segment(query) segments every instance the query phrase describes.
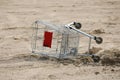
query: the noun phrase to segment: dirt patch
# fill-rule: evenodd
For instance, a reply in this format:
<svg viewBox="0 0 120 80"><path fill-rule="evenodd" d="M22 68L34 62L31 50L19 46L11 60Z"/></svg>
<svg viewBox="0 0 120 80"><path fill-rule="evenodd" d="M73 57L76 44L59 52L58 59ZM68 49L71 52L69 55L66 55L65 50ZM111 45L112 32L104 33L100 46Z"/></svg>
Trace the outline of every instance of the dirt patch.
<svg viewBox="0 0 120 80"><path fill-rule="evenodd" d="M17 40L21 41L19 40L29 41L28 37L24 36L20 35L22 36L13 36L12 39L14 40L16 40L19 41Z"/></svg>
<svg viewBox="0 0 120 80"><path fill-rule="evenodd" d="M44 61L49 62L47 61L52 62L50 61L55 62L59 64L67 65L72 64L76 66L79 66L81 64L86 64L93 63L94 62L92 58L90 57L92 56L81 56L79 55L75 57L71 58L65 58L61 59L53 57L46 56L42 56L33 54L21 54L17 55L13 57L10 59L8 60L13 62L14 61Z"/></svg>
<svg viewBox="0 0 120 80"><path fill-rule="evenodd" d="M109 50L103 50L105 51L101 52L100 57L101 55L101 64L103 65L107 65L107 66L111 65L115 65L120 66L120 50L118 49L111 49Z"/></svg>
<svg viewBox="0 0 120 80"><path fill-rule="evenodd" d="M20 55L16 55L12 58L10 59L13 60L19 60L22 61L20 60L29 61L34 61L39 60L40 56L32 54L18 54Z"/></svg>
<svg viewBox="0 0 120 80"><path fill-rule="evenodd" d="M51 61L59 63L65 65L74 64L72 65L78 66L82 64L89 64L93 63L91 64L95 63L94 58L93 60L92 56L84 56L78 55L75 57L71 58L67 58L61 59L53 57L46 56L42 56L33 54L22 54L14 56L11 60L15 60L19 61L17 60L22 61L20 60L29 61ZM101 63L104 67L106 65L107 66L111 66L115 65L120 66L120 50L116 49L112 49L108 50L105 50L101 52L99 53L101 54L97 54L100 56ZM92 50L93 50L92 55L94 52L98 53L101 49L102 48L97 48L93 47ZM96 62L99 63L99 61Z"/></svg>
<svg viewBox="0 0 120 80"><path fill-rule="evenodd" d="M90 33L93 34L101 34L105 33L105 30L103 29L98 29L94 30Z"/></svg>
<svg viewBox="0 0 120 80"><path fill-rule="evenodd" d="M96 75L100 74L100 72L95 72L95 76Z"/></svg>

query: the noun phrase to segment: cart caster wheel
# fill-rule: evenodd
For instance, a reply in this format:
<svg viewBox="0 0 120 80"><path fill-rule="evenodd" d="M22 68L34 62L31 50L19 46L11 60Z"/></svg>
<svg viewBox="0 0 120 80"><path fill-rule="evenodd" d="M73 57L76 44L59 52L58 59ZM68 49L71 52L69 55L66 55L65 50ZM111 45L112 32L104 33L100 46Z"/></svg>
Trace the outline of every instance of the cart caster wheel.
<svg viewBox="0 0 120 80"><path fill-rule="evenodd" d="M100 37L96 37L95 39L97 44L101 44L103 41L104 40Z"/></svg>
<svg viewBox="0 0 120 80"><path fill-rule="evenodd" d="M80 29L82 27L81 23L74 22L74 24L72 25L74 25L76 29Z"/></svg>
<svg viewBox="0 0 120 80"><path fill-rule="evenodd" d="M92 55L92 58L95 63L101 62L100 61L100 57L98 56Z"/></svg>

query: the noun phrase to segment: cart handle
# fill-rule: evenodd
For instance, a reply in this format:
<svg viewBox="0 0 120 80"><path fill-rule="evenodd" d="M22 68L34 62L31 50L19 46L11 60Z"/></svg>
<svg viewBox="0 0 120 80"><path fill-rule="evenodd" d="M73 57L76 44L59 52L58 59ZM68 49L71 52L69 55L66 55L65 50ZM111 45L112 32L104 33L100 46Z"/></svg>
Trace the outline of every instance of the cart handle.
<svg viewBox="0 0 120 80"><path fill-rule="evenodd" d="M81 24L76 22L72 22L72 23L65 25L66 28L71 29L78 32L79 33L90 38L95 40L97 44L101 44L103 41L104 40L100 37L97 37L84 32L80 30L77 30L81 28ZM75 27L72 26L73 24L74 26Z"/></svg>

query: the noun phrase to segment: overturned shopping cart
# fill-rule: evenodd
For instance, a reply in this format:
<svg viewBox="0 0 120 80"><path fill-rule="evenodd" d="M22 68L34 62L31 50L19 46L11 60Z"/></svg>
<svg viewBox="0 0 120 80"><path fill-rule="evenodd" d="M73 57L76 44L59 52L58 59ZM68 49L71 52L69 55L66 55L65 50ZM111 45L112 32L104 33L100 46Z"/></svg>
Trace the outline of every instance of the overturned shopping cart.
<svg viewBox="0 0 120 80"><path fill-rule="evenodd" d="M35 21L33 25L33 29L32 42L32 53L36 53L44 56L50 56L60 58L67 58L69 56L76 56L79 52L79 47L80 35L83 35L89 37L89 39L88 54L89 54L90 47L91 45L91 41L92 39L96 41L96 43L101 44L103 40L102 39L101 37L97 37L86 33L80 30L81 26L81 24L76 22L73 22L66 25L56 25L43 21L37 20L39 21Z"/></svg>

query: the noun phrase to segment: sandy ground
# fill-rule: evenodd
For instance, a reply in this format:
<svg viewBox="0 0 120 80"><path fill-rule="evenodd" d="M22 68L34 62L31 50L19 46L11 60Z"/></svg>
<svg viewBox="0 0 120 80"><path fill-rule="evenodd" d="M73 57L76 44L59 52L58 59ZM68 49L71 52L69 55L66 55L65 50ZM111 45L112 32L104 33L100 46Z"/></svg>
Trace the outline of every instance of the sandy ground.
<svg viewBox="0 0 120 80"><path fill-rule="evenodd" d="M31 58L29 55L31 54L31 37L32 33L31 24L36 20L43 20L51 22L57 24L64 24L69 23L75 21L81 22L82 24L82 30L89 33L99 36L103 37L104 41L102 45L96 45L96 44L93 40L93 46L97 47L102 48L102 50L120 49L120 0L0 0L0 80L89 80L120 80L120 67L116 66L104 66L86 65L82 65L76 66L72 64L67 64L69 65L62 64L56 61L43 60L39 60L34 57ZM81 37L81 47L80 45L81 50L87 51L85 49L87 45L85 45L87 40L83 37ZM98 30L99 33L96 33L96 30ZM100 29L101 32L99 32Z"/></svg>

